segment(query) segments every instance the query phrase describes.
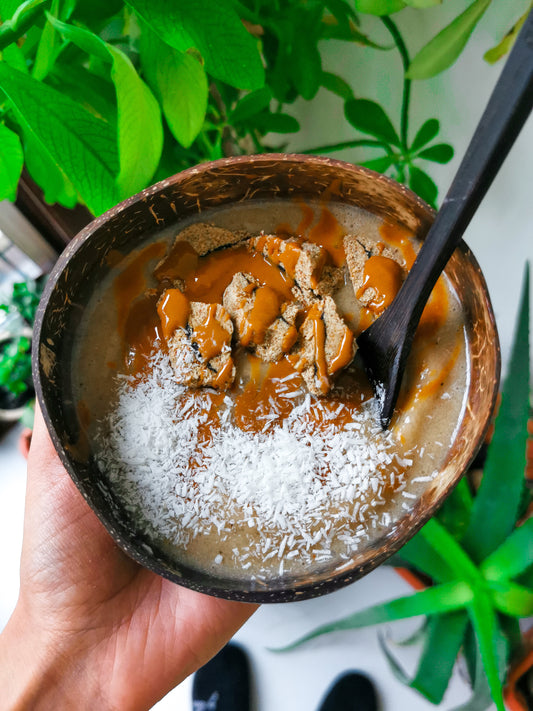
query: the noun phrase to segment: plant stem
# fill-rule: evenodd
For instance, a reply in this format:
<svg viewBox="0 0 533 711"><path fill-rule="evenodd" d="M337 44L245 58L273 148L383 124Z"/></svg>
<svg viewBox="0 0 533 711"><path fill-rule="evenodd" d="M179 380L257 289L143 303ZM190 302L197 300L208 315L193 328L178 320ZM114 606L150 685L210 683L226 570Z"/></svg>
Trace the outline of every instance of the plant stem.
<svg viewBox="0 0 533 711"><path fill-rule="evenodd" d="M400 54L403 66L404 77L400 129L400 136L403 148L406 153L408 149L408 134L409 112L410 100L411 80L407 79L406 75L410 62L408 52L402 36L397 26L389 16L382 16L381 20L391 35Z"/></svg>
<svg viewBox="0 0 533 711"><path fill-rule="evenodd" d="M346 141L334 144L321 146L314 148L300 151L304 154L310 154L334 152L350 148L365 146L376 147L380 147L386 150L389 148L388 145L376 140L368 139L361 139L357 140Z"/></svg>
<svg viewBox="0 0 533 711"><path fill-rule="evenodd" d="M49 0L35 0L35 2L25 3L19 7L11 19L4 22L0 26L0 52L9 45L19 40L30 28L38 17L43 14L46 7L49 3Z"/></svg>

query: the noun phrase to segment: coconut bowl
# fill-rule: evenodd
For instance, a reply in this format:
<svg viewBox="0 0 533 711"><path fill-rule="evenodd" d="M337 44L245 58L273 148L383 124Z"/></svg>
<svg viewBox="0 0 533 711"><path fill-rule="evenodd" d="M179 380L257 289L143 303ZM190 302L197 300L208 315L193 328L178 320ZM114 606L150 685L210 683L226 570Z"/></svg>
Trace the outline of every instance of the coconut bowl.
<svg viewBox="0 0 533 711"><path fill-rule="evenodd" d="M218 597L249 602L282 602L319 596L346 585L369 573L405 544L432 516L468 468L483 441L494 406L499 383L500 356L497 332L486 284L476 260L464 242L456 249L445 271L463 305L469 342L470 380L461 422L440 472L413 507L382 536L340 566L323 567L297 575L277 578L258 586L253 579L234 578L202 572L180 564L141 532L140 526L119 502L115 493L96 465L90 447L83 444L83 427L75 401L72 384L73 348L85 307L95 289L110 271L108 256L112 250L125 253L139 246L146 236L174 225L179 220L202 213L208 222L210 209L243 201L293 199L317 201L327 193L330 200L356 206L402 226L423 239L436 213L408 189L392 180L368 170L328 158L283 154L273 154L228 158L194 167L148 188L100 216L80 232L61 255L49 279L37 313L33 346L33 366L37 397L56 450L77 487L117 544L141 565L181 585Z"/></svg>

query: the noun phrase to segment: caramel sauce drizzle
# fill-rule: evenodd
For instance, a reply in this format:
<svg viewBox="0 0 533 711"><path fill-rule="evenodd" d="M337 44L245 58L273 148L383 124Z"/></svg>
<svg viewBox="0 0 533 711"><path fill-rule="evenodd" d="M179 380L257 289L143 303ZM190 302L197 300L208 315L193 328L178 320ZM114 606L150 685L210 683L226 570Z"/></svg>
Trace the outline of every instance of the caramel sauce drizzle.
<svg viewBox="0 0 533 711"><path fill-rule="evenodd" d="M188 318L190 307L190 303L186 296L178 289L167 289L163 294L157 306L157 310L161 323L162 333L167 342L177 328L185 328Z"/></svg>
<svg viewBox="0 0 533 711"><path fill-rule="evenodd" d="M322 318L322 310L318 304L314 304L309 311L307 318L311 320L313 329L313 336L315 352L315 361L317 370L316 375L321 392L326 393L329 388L328 370L327 367L325 349L326 333L325 324Z"/></svg>
<svg viewBox="0 0 533 711"><path fill-rule="evenodd" d="M208 361L220 354L226 345L230 344L230 334L220 324L216 317L217 304L209 304L207 316L204 322L195 327L193 334L193 340L198 346L200 352L203 358Z"/></svg>
<svg viewBox="0 0 533 711"><path fill-rule="evenodd" d="M327 207L323 206L317 224L309 230L307 239L323 248L328 254L335 266L339 267L345 265L345 253L343 243L343 239L345 234L344 230L333 214Z"/></svg>
<svg viewBox="0 0 533 711"><path fill-rule="evenodd" d="M129 311L124 329L125 347L125 360L128 372L134 375L142 370L156 345L163 349L165 341L162 336L160 321L158 317L156 306L159 294L154 290L140 297L134 302Z"/></svg>
<svg viewBox="0 0 533 711"><path fill-rule="evenodd" d="M263 285L267 285L289 301L292 297L291 289L293 285L292 280L272 264L259 252L250 250L245 246L239 246L209 253L198 260L198 268L185 279L185 287L184 292L190 301L199 301L222 304L223 293L231 281L235 273L242 272L250 274Z"/></svg>
<svg viewBox="0 0 533 711"><path fill-rule="evenodd" d="M162 257L166 249L163 241L153 243L140 250L133 260L115 277L113 284L114 297L117 308L117 326L120 334L129 342L125 331L129 313L132 303L148 288L147 277L148 264L154 259Z"/></svg>
<svg viewBox="0 0 533 711"><path fill-rule="evenodd" d="M366 308L378 315L382 313L393 301L403 282L403 268L393 259L380 255L374 255L365 262L363 276L363 282L356 293L356 297L360 298L368 288L373 288L376 294L368 304Z"/></svg>
<svg viewBox="0 0 533 711"><path fill-rule="evenodd" d="M341 343L338 352L331 361L328 368L328 373L333 374L345 367L351 361L353 353L353 345L354 335L350 329L346 329Z"/></svg>
<svg viewBox="0 0 533 711"><path fill-rule="evenodd" d="M278 293L268 286L263 286L255 289L255 297L252 309L248 313L245 320L241 325L240 330L240 338L242 345L246 346L253 340L254 344L259 344L263 343L266 331L280 314L280 297Z"/></svg>
<svg viewBox="0 0 533 711"><path fill-rule="evenodd" d="M167 281L174 281L177 279L184 280L194 273L198 265L199 256L190 243L184 240L178 240L172 246L164 260L158 265L154 271L154 277L160 282Z"/></svg>

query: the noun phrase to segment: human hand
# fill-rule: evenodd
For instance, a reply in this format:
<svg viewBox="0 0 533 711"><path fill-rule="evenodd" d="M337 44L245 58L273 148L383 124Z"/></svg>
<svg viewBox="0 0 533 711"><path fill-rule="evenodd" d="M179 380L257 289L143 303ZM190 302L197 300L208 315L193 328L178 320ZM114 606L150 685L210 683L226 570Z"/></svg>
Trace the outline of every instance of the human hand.
<svg viewBox="0 0 533 711"><path fill-rule="evenodd" d="M41 414L37 411L29 459L19 601L13 614L0 639L0 686L5 704L7 688L8 709L86 709L133 711L147 709L217 652L256 609L254 605L226 601L201 594L179 586L143 568L129 558L118 548L76 488L60 461L48 436Z"/></svg>

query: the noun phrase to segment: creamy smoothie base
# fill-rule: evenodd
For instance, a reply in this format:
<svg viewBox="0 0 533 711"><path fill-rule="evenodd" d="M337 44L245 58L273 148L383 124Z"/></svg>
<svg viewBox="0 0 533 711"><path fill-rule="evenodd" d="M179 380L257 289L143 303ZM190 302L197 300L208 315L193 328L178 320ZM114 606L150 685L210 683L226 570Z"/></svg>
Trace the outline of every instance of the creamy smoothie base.
<svg viewBox="0 0 533 711"><path fill-rule="evenodd" d="M340 567L393 528L438 476L461 419L468 388L467 347L461 305L443 277L422 320L391 429L381 431L376 403L356 358L351 361L351 341L383 310L416 254L416 243L404 231L352 206L277 202L250 203L207 211L193 221L233 232L238 246L222 246L198 257L201 241L192 250L180 248L179 275L169 259L175 239L194 222L190 220L156 235L129 256L110 255L114 266L88 307L77 346L74 390L93 456L115 493L156 546L188 566L228 577L264 581L323 568ZM239 285L256 299L258 292L273 315L279 311L281 331L268 330L266 313L234 301ZM295 260L303 248L312 263L307 276L287 262L289 245ZM187 321L175 326L182 314L164 307L183 294ZM224 307L230 309L232 334L223 344ZM218 352L212 339L199 338L206 323L219 337ZM273 268L279 270L284 283L266 283ZM322 354L317 346L325 323ZM255 239L253 249L242 241ZM332 316L324 306L331 299Z"/></svg>

